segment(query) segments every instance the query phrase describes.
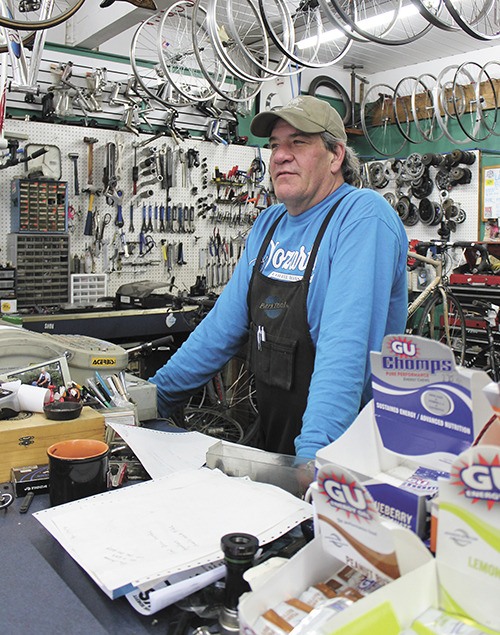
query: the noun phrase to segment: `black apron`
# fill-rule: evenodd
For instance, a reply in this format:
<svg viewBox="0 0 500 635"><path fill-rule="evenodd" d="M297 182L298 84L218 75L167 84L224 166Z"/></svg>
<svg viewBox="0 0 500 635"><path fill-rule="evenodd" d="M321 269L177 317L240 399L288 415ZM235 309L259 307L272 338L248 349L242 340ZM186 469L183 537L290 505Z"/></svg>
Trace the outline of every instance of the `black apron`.
<svg viewBox="0 0 500 635"><path fill-rule="evenodd" d="M307 316L307 298L311 276L320 244L327 227L342 198L335 203L326 216L315 239L302 280L290 282L269 278L260 271L262 260L276 228L286 211L272 225L261 246L252 272L247 299L249 308L250 330L248 353L250 369L254 373L259 417L259 437L255 445L267 451L295 455L294 440L301 431L302 419L307 403L309 388L315 360L315 347L310 334Z"/></svg>

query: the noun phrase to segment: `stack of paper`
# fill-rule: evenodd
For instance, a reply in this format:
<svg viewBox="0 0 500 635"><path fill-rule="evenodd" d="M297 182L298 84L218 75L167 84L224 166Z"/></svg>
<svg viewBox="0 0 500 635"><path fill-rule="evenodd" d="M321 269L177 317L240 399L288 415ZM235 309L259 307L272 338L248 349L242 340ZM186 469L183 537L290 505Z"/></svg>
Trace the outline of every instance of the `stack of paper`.
<svg viewBox="0 0 500 635"><path fill-rule="evenodd" d="M243 479L229 477L218 471L203 468L178 471L160 478L38 512L34 515L92 578L109 597L115 598L137 589L145 590L172 575L221 560L220 539L226 533L243 532L257 536L261 544L269 543L313 515L309 504L274 486Z"/></svg>

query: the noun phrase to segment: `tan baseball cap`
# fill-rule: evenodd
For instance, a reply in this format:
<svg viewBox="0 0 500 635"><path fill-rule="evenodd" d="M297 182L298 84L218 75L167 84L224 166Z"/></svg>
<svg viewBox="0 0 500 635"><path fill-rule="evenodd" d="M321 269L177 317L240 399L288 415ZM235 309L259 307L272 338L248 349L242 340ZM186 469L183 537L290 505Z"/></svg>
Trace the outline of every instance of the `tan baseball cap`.
<svg viewBox="0 0 500 635"><path fill-rule="evenodd" d="M347 136L344 124L340 115L327 101L311 96L305 95L294 98L284 107L269 111L264 111L256 115L251 122L250 129L253 134L258 137L269 137L276 122L279 118L284 120L301 132L310 133L320 133L326 131L332 134L335 138L347 142Z"/></svg>

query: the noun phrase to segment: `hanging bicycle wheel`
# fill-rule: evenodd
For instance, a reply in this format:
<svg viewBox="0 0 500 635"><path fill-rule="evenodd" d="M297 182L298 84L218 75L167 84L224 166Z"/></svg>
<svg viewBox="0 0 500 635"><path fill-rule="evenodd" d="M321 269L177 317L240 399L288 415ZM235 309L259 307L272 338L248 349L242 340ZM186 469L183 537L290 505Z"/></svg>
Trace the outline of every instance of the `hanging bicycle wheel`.
<svg viewBox="0 0 500 635"><path fill-rule="evenodd" d="M427 0L412 0L413 3L417 8L420 14L428 20L432 25L447 31L455 31L460 30L460 28L446 8L444 0L433 0L430 2Z"/></svg>
<svg viewBox="0 0 500 635"><path fill-rule="evenodd" d="M411 105L413 120L416 127L424 140L433 142L438 140L444 135L436 120L438 115L434 107L433 90L437 80L433 75L427 74L423 74L417 77L412 91L411 100Z"/></svg>
<svg viewBox="0 0 500 635"><path fill-rule="evenodd" d="M444 0L447 8L450 13L459 27L469 35L477 39L487 41L500 38L500 28L498 10L498 0Z"/></svg>
<svg viewBox="0 0 500 635"><path fill-rule="evenodd" d="M401 152L408 140L400 134L396 121L394 107L394 89L386 84L375 84L365 93L361 108L361 124L366 139L374 150L380 155L389 157L397 155Z"/></svg>
<svg viewBox="0 0 500 635"><path fill-rule="evenodd" d="M233 4L230 0L209 0L207 7L207 26L213 44L221 60L229 71L246 81L258 82L271 78L269 70L271 64L267 34L265 27L254 5L251 0L243 0L243 2ZM279 75L279 68L285 66L286 62L284 55L279 55L276 68Z"/></svg>
<svg viewBox="0 0 500 635"><path fill-rule="evenodd" d="M410 142L415 144L422 142L422 137L419 130L415 125L414 116L411 106L411 99L415 86L418 81L416 77L406 77L399 81L394 90L394 107L396 124L402 136Z"/></svg>
<svg viewBox="0 0 500 635"><path fill-rule="evenodd" d="M282 76L291 76L296 75L302 71L302 66L292 66L287 51L293 50L294 46L295 38L294 28L291 15L286 5L286 0L270 0L265 3L259 0L259 11L267 33L282 55L285 55L288 61L283 65ZM279 40L279 45L275 41Z"/></svg>
<svg viewBox="0 0 500 635"><path fill-rule="evenodd" d="M464 88L461 84L457 84L454 91L453 83L458 66L453 64L443 69L438 76L433 91L433 95L434 109L437 114L436 121L438 125L447 139L456 144L460 144L469 143L470 141L463 133L457 121L458 113L463 114L466 108L466 97Z"/></svg>
<svg viewBox="0 0 500 635"><path fill-rule="evenodd" d="M190 431L195 431L220 439L236 443L240 443L244 435L242 426L234 419L230 416L214 409L204 408L194 408L186 407L184 410L184 427Z"/></svg>
<svg viewBox="0 0 500 635"><path fill-rule="evenodd" d="M493 136L500 136L500 125L498 125L498 115L499 99L498 90L495 90L494 95L486 96L486 101L482 105L482 110L483 122ZM500 85L500 62L494 61L490 61L483 65L479 75L478 84L482 85L485 77L491 78L488 80L493 82L494 86Z"/></svg>
<svg viewBox="0 0 500 635"><path fill-rule="evenodd" d="M282 52L294 63L309 68L320 68L332 65L340 60L350 50L353 40L341 31L334 35L329 28L330 23L327 17L318 4L316 0L309 0L305 2L298 0L259 0L259 8L265 25L271 39L278 49ZM274 16L277 11L287 14L284 22L288 25L286 30Z"/></svg>
<svg viewBox="0 0 500 635"><path fill-rule="evenodd" d="M230 101L240 103L249 103L258 93L262 87L262 82L243 81L238 75L231 71L229 71L221 58L221 62L225 69L223 76L218 73L214 73L210 56L206 59L204 48L204 44L205 40L199 36L209 33L207 11L201 4L200 0L196 0L193 6L192 17L192 40L196 57L201 70L206 79L215 91L221 96ZM214 47L218 54L217 48L210 35L210 41Z"/></svg>
<svg viewBox="0 0 500 635"><path fill-rule="evenodd" d="M148 96L163 106L172 107L178 107L190 103L183 96L176 92L170 83L160 63L160 55L158 49L158 30L163 14L159 12L148 20L143 22L136 31L131 41L130 58L132 70L139 84Z"/></svg>
<svg viewBox="0 0 500 635"><path fill-rule="evenodd" d="M27 30L31 31L49 28L60 24L66 21L80 9L85 0L54 0L51 8L45 3L38 0L21 0L18 2L12 2L8 8L2 3L0 10L0 26L8 27L19 30Z"/></svg>
<svg viewBox="0 0 500 635"><path fill-rule="evenodd" d="M211 99L216 95L214 90L202 73L195 54L192 39L192 11L193 3L189 0L177 0L164 14L157 31L157 49L160 53L159 57L163 72L177 92L189 100L195 102L203 102ZM224 71L221 63L211 44L208 33L198 32L198 37L203 38L204 58L215 76L224 76Z"/></svg>
<svg viewBox="0 0 500 635"><path fill-rule="evenodd" d="M411 3L403 7L403 0L388 0L384 2L375 2L371 0L329 0L345 23L349 25L355 33L369 41L385 45L403 45L412 43L427 33L432 27L428 20L419 14L418 9Z"/></svg>
<svg viewBox="0 0 500 635"><path fill-rule="evenodd" d="M494 83L485 71L481 77L482 66L474 62L467 62L458 67L453 81L452 90L455 95L458 91L459 85L465 96L466 102L464 112L454 112L459 125L468 138L477 142L485 141L491 134L491 129L495 129L497 120L496 93ZM486 103L488 99L495 105L486 111ZM489 117L489 124L486 126L486 112ZM453 104L456 108L455 101Z"/></svg>
<svg viewBox="0 0 500 635"><path fill-rule="evenodd" d="M465 356L466 346L466 322L464 312L458 300L452 293L447 291L445 295L445 300L444 302L442 294L438 292L432 295L424 307L417 330L417 335L438 341L448 346L453 351L457 364L463 364Z"/></svg>

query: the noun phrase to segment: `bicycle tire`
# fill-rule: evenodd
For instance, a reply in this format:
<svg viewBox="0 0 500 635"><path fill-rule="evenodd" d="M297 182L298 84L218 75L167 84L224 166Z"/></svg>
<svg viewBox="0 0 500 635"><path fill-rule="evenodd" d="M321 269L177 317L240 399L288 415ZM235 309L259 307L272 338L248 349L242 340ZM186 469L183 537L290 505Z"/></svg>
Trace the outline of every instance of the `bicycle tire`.
<svg viewBox="0 0 500 635"><path fill-rule="evenodd" d="M243 428L235 419L223 412L209 408L196 408L184 407L184 426L187 431L196 431L218 439L229 441L235 443L241 443L244 436Z"/></svg>
<svg viewBox="0 0 500 635"><path fill-rule="evenodd" d="M447 31L459 31L460 28L446 8L444 0L438 0L438 3L430 3L425 0L412 0L413 4L417 7L421 15L423 15L432 25Z"/></svg>
<svg viewBox="0 0 500 635"><path fill-rule="evenodd" d="M437 114L436 120L444 135L450 142L458 145L468 143L470 143L470 139L464 135L464 138L459 138L450 131L451 122L456 120L457 114L465 112L465 93L463 87L457 83L455 93L453 90L453 82L459 65L451 65L444 68L438 75L433 91L433 95L434 109ZM448 79L446 77L448 73L453 73Z"/></svg>
<svg viewBox="0 0 500 635"><path fill-rule="evenodd" d="M43 11L45 8L42 4L37 11L24 11L20 10L21 3L15 5L12 9L13 13L8 16L4 16L0 15L0 26L14 29L22 31L34 31L41 30L53 27L63 23L75 14L84 4L85 0L55 0L50 17L44 17Z"/></svg>
<svg viewBox="0 0 500 635"><path fill-rule="evenodd" d="M498 382L500 379L500 355L497 351L491 352L487 349L490 347L486 347L473 355L473 357L468 359L465 364L467 368L474 368L482 370L488 374L493 381ZM492 364L491 354L495 357Z"/></svg>
<svg viewBox="0 0 500 635"><path fill-rule="evenodd" d="M443 295L438 291L434 292L424 305L417 329L417 335L438 341L450 347L454 354L457 364L463 365L465 359L465 355L467 344L466 321L463 309L459 301L450 291L446 290L446 295L450 329L450 338L448 342L443 323Z"/></svg>
<svg viewBox="0 0 500 635"><path fill-rule="evenodd" d="M339 101L342 108L339 113L342 117L344 124L347 125L351 122L351 100L347 92L339 82L331 77L325 75L321 75L316 77L310 82L307 95L310 95L321 98L322 97L327 97L318 93L318 89L323 86L333 92L332 99Z"/></svg>

